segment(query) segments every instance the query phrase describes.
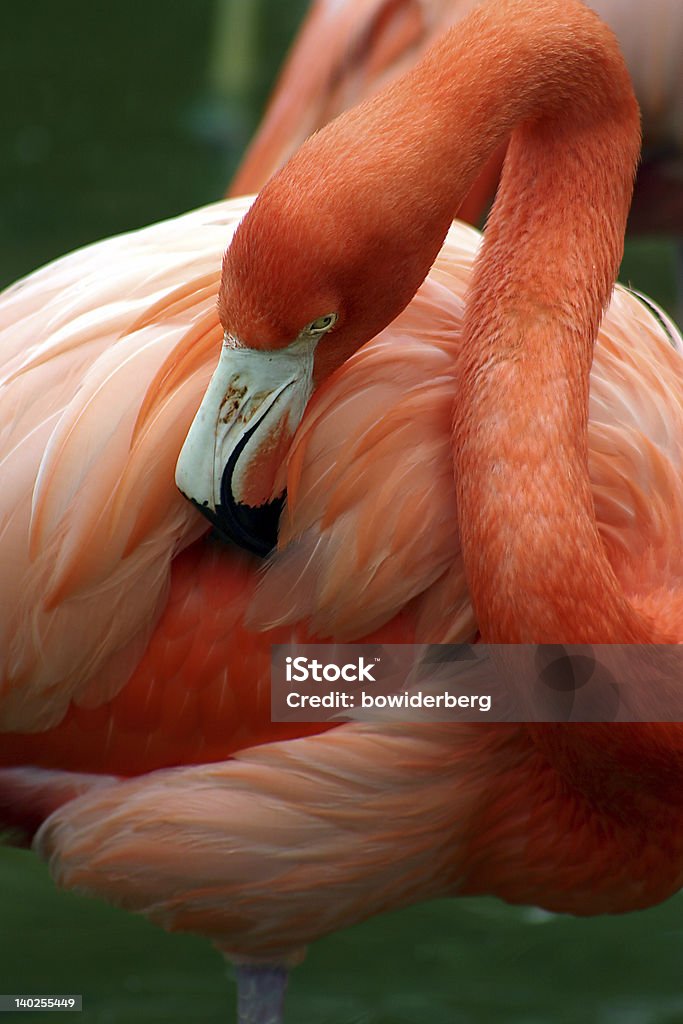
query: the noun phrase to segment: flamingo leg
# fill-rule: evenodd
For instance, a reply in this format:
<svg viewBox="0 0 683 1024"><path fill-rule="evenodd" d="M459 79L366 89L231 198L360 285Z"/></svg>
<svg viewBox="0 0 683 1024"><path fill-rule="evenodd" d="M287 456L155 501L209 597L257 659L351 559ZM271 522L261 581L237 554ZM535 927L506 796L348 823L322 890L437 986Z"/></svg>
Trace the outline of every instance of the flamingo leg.
<svg viewBox="0 0 683 1024"><path fill-rule="evenodd" d="M236 964L235 969L238 992L238 1024L283 1024L284 1019L283 1014L284 998L288 980L288 971L284 966L274 965Z"/></svg>

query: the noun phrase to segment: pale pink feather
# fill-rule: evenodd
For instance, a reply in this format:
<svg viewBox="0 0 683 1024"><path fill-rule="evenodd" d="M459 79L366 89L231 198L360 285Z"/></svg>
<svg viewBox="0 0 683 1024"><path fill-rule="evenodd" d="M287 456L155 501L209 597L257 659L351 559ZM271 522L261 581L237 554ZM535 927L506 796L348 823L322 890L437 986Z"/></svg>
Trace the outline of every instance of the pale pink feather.
<svg viewBox="0 0 683 1024"><path fill-rule="evenodd" d="M471 771L481 732L472 726L458 727L458 742L453 744L453 725L385 726L350 725L328 734L246 750L230 762L155 772L142 778L94 790L54 812L38 833L36 845L60 885L103 897L127 909L143 913L168 930L200 930L227 953L270 960L292 960L313 939L387 909L458 891L459 865L470 820L496 791L490 782L497 768L508 768L505 736L501 736L499 764L490 759L486 772Z"/></svg>

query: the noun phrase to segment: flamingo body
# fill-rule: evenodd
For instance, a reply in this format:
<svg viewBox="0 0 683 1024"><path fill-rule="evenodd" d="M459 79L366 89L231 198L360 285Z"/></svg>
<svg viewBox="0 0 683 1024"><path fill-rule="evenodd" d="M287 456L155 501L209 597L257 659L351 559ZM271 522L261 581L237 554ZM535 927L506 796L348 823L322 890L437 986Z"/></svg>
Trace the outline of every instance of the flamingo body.
<svg viewBox="0 0 683 1024"><path fill-rule="evenodd" d="M38 840L60 881L148 913L166 927L199 929L236 954L269 958L376 910L437 894L496 892L508 899L582 913L633 908L663 897L680 883L670 823L661 822L668 839L615 820L613 845L600 833L605 823L570 792L562 796L526 727L347 727L289 744L293 728L270 723L267 686L270 642L295 635L359 639L371 630L377 639L455 641L473 637L476 628L460 557L450 463L450 425L465 297L480 235L455 224L427 280L405 312L319 389L298 434L289 462L289 501L279 550L261 578L250 557L201 537L191 509L179 538L163 560L162 611L152 622L146 649L128 679L121 671L116 689L81 703L80 687L60 696L61 719L46 730L5 735L0 756L4 765L31 764L62 771L6 770L1 786L5 807L36 807L35 824L54 811ZM672 559L670 496L679 493L681 424L678 394L683 371L681 338L634 296L618 288L602 328L594 366L590 442L593 488L604 540L621 578L642 586L643 549L661 554L645 562L658 571ZM214 357L212 344L195 357L196 320L211 339L217 323L215 298L202 273L219 243L214 227L234 223L246 204L224 203L128 237L128 247L144 249L156 267L155 237L163 252L181 252L188 281L179 302L177 282L154 279L154 314L136 304L116 345L136 337L127 324L153 320L160 337L155 362L126 386L127 422L135 425L155 385L148 420L155 424L183 390L205 387ZM389 821L396 820L403 835L407 805L424 808L428 788L435 815L415 836L415 843L374 902L367 897L378 882L363 858L372 821L382 859L397 840ZM81 332L65 344L62 331L55 342L38 340L39 359L22 351L29 373L41 379L53 360L83 358L86 379L103 353ZM299 864L299 887L276 906L277 878L270 874L277 838L265 853L255 820L266 830L291 815L287 879ZM310 864L301 850L314 850L336 894L314 928L300 901L310 899ZM361 846L350 859L345 812L325 814L326 826L314 839L307 824L314 792L317 807L344 807L343 792L363 794L351 811ZM578 849L559 842L563 819L581 813L589 822L576 840L586 867L583 890L567 865ZM76 278L81 260L70 256L25 281L9 300L45 287L52 273L62 285L70 261ZM183 505L166 489L147 522L150 544ZM111 490L125 477L136 449L122 443L107 464ZM205 859L229 841L256 873L252 886L230 861ZM122 308L112 282L111 242L89 250L91 270L101 255L115 310ZM162 421L155 450L171 474L176 453ZM165 842L166 821L181 835L179 799L193 808L181 842ZM65 775L63 770L140 775L130 783ZM99 579L81 572L79 586L97 590L120 570L115 563ZM237 899L243 904L248 936L223 911ZM99 394L101 441L109 443L108 394ZM140 614L154 615L159 597L139 588ZM613 873L614 850L634 847L622 874ZM27 576L8 580L16 589L8 605L31 587L29 556ZM219 879L210 898L199 895L204 869ZM128 568L144 581L148 567L133 549ZM656 872L647 871L655 841L663 859ZM534 855L510 852L526 833ZM73 317L73 295L66 284L63 296ZM99 436L88 436L93 466ZM191 862L192 887L179 881ZM406 884L416 856L423 868ZM529 802L538 775L538 807ZM435 786L445 759L452 766ZM60 614L56 603L44 615Z"/></svg>

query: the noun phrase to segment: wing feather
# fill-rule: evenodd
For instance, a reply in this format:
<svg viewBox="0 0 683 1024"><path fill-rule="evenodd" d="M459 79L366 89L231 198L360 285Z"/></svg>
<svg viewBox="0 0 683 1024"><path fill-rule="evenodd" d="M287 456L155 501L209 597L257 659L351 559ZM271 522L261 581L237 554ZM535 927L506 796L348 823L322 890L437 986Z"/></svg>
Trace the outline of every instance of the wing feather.
<svg viewBox="0 0 683 1024"><path fill-rule="evenodd" d="M176 456L209 378L220 338L214 300L223 251L250 200L214 205L171 221L84 248L32 274L0 296L0 461L4 484L0 498L0 533L8 572L3 565L0 599L4 613L0 625L0 720L4 729L41 729L60 721L71 699L89 706L111 697L123 684L140 657L165 600L172 557L204 529L197 515L180 497L173 482Z"/></svg>

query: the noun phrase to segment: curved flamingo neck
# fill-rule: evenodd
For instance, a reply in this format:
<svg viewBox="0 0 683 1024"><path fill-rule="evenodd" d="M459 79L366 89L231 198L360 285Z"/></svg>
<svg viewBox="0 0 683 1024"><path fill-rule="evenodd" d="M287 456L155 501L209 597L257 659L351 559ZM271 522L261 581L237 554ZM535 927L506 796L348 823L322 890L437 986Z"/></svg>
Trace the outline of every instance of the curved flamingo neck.
<svg viewBox="0 0 683 1024"><path fill-rule="evenodd" d="M476 113L489 130L511 125L513 132L501 183L472 280L463 329L460 386L454 411L453 450L462 551L474 606L484 641L500 643L671 643L631 605L609 565L597 528L586 459L589 382L595 337L618 270L640 139L638 111L615 41L580 3L534 4L535 16L524 3L500 4L506 21L504 35L491 28L480 80L490 83ZM631 821L662 821L680 789L682 755L680 728L639 723L617 726L578 723L570 727L543 723L527 727L535 744L572 795ZM534 27L526 34L517 19L525 7Z"/></svg>

